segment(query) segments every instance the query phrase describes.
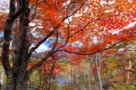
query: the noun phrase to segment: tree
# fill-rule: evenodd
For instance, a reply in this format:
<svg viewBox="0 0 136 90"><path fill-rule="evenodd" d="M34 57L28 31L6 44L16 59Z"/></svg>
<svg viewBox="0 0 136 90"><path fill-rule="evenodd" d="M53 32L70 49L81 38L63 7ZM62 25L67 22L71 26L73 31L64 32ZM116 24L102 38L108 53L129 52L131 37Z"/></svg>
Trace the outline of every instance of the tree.
<svg viewBox="0 0 136 90"><path fill-rule="evenodd" d="M6 17L6 22L1 20L1 25L4 22L5 26L1 27L4 31L3 30L4 35L2 43L3 43L2 48L2 63L7 77L6 90L26 90L27 86L27 81L30 75L35 69L40 67L44 62L46 62L48 58L52 57L53 54L58 53L63 54L63 52L74 54L87 55L91 55L114 46L118 43L123 40L129 39L135 36L135 26L126 28L126 26L135 21L135 16L136 18L135 11L136 13L135 7L136 1L134 0L129 1L127 0L120 1L118 0L113 1L109 0L106 1L102 0L68 0L14 0L10 0L9 8L9 12ZM27 67L29 62L31 62L30 58L35 50L44 42L52 39L50 50L44 52L44 57L36 63L30 68ZM12 60L10 64L9 55L12 52ZM12 40L12 50L8 49ZM115 29L118 29L116 34L113 34ZM94 37L96 37L95 44L94 41ZM30 48L33 43L34 47ZM30 25L33 23L35 25ZM68 55L70 54L65 54Z"/></svg>

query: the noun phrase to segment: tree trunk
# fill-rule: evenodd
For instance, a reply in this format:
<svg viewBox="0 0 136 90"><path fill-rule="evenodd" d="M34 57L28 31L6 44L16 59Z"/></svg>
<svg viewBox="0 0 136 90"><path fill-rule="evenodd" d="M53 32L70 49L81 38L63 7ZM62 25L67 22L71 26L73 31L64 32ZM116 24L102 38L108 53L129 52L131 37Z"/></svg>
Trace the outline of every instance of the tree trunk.
<svg viewBox="0 0 136 90"><path fill-rule="evenodd" d="M29 13L30 11L28 7L29 3L28 0L22 0L18 1L14 0L10 0L10 9L8 18L5 25L4 34L4 40L2 50L2 60L3 66L5 70L7 78L6 86L6 90L26 90L27 88L27 83L28 77L27 70L27 66L29 58L28 54L29 46L28 34L28 30L29 20L28 21ZM9 45L11 38L11 29L13 33L12 42L12 65L10 64L9 57ZM18 34L16 33L16 29L18 29ZM16 24L17 23L19 24Z"/></svg>
<svg viewBox="0 0 136 90"><path fill-rule="evenodd" d="M97 52L94 60L97 72L99 84L99 90L103 90L103 88L101 76L99 66L98 61L100 58L100 56L98 54Z"/></svg>
<svg viewBox="0 0 136 90"><path fill-rule="evenodd" d="M25 72L23 76L22 74L22 77L21 77L17 76L20 77L17 79L14 78L18 77L14 75L11 75L11 76L7 78L6 89L4 90L27 90L27 79L29 79L25 76L24 78Z"/></svg>

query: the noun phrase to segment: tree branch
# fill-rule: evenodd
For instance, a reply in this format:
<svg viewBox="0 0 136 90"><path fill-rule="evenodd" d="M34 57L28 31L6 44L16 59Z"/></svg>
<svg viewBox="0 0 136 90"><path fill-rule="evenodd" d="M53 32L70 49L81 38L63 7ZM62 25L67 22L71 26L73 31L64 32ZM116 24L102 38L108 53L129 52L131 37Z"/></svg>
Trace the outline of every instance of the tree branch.
<svg viewBox="0 0 136 90"><path fill-rule="evenodd" d="M60 24L59 24L55 27L54 27L52 31L42 40L34 47L30 50L28 56L29 54L29 58L31 56L32 52L36 50L39 46L51 36L60 26Z"/></svg>
<svg viewBox="0 0 136 90"><path fill-rule="evenodd" d="M80 32L82 32L89 24L98 20L100 20L100 17L99 17L95 20L94 20L87 22L88 23L81 28L79 28L81 29L77 31L71 35L70 36L69 27L70 23L69 18L68 21L69 21L68 28L68 36L65 42L62 46L61 46L56 49L58 50L62 48L68 43L69 39Z"/></svg>
<svg viewBox="0 0 136 90"><path fill-rule="evenodd" d="M13 17L13 13L14 13L16 9L15 6L15 2L16 4L15 0L10 0L10 7L9 11L8 16L5 23L4 32L3 42L2 49L2 63L5 70L7 76L8 76L12 73L12 69L9 61L9 49L11 37L11 31L14 21L16 18L17 17Z"/></svg>
<svg viewBox="0 0 136 90"><path fill-rule="evenodd" d="M57 31L56 34L56 40L52 48L52 50L47 53L45 57L40 60L42 61L40 61L36 64L31 67L28 71L28 75L32 73L32 71L41 66L53 53L54 55L54 52L58 42L58 36L59 38Z"/></svg>
<svg viewBox="0 0 136 90"><path fill-rule="evenodd" d="M91 53L83 53L71 51L63 49L63 50L58 49L57 51L70 53L74 54L83 55L92 55L97 53L100 52L107 50L111 48L124 41L126 40L121 40L116 43L112 45L107 48L101 49Z"/></svg>

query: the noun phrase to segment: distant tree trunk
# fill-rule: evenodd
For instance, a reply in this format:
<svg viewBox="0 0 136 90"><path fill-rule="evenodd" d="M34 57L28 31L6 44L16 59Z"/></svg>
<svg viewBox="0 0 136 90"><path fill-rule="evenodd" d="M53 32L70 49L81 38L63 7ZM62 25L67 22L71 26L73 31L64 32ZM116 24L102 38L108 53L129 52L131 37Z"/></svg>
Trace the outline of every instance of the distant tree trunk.
<svg viewBox="0 0 136 90"><path fill-rule="evenodd" d="M70 77L70 83L72 87L73 85L73 73L72 64L70 67L70 75L71 79Z"/></svg>
<svg viewBox="0 0 136 90"><path fill-rule="evenodd" d="M127 72L127 83L130 83L132 78L132 71L131 73L132 67L132 61L130 60L128 60L128 67L125 69L129 70ZM129 57L130 59L130 56Z"/></svg>
<svg viewBox="0 0 136 90"><path fill-rule="evenodd" d="M92 90L93 86L92 88L91 81L91 73L92 75L91 68L91 61L93 60L89 59L89 72L88 76L89 80L88 78L89 84L88 82L89 86L89 89L87 90Z"/></svg>
<svg viewBox="0 0 136 90"><path fill-rule="evenodd" d="M76 87L77 85L77 75L76 68L77 67L73 66L73 86Z"/></svg>
<svg viewBox="0 0 136 90"><path fill-rule="evenodd" d="M94 61L95 63L97 72L99 84L99 90L103 90L102 81L101 77L100 70L99 66L98 61L100 58L98 54L99 53L96 53Z"/></svg>

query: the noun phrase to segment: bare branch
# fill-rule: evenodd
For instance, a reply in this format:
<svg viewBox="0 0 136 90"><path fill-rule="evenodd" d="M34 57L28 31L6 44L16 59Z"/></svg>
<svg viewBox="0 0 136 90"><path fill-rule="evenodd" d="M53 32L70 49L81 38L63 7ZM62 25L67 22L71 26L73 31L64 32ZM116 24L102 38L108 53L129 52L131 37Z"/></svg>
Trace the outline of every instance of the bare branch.
<svg viewBox="0 0 136 90"><path fill-rule="evenodd" d="M51 80L52 77L54 68L56 63L56 59L52 56L53 62L52 67L50 71L50 76L49 74Z"/></svg>
<svg viewBox="0 0 136 90"><path fill-rule="evenodd" d="M54 27L52 31L42 40L34 47L30 50L29 54L29 58L31 56L32 52L36 50L39 46L51 36L60 26L60 24L59 24L55 27Z"/></svg>
<svg viewBox="0 0 136 90"><path fill-rule="evenodd" d="M31 67L28 71L28 74L31 74L33 70L34 70L42 65L53 53L54 55L54 52L58 42L58 36L59 38L57 31L56 34L56 40L53 47L52 46L52 50L47 53L45 57L40 60L42 61L40 61L36 64Z"/></svg>

